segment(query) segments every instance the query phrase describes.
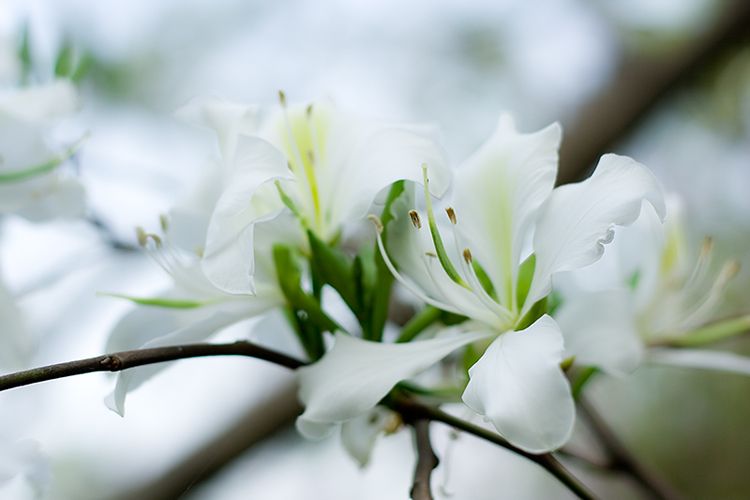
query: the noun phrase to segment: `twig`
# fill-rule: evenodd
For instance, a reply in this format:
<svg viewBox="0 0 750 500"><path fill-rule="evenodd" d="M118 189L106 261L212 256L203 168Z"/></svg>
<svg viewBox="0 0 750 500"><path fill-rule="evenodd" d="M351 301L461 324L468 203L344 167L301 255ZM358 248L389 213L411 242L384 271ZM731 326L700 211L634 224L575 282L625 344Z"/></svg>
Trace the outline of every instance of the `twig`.
<svg viewBox="0 0 750 500"><path fill-rule="evenodd" d="M407 420L425 419L442 423L497 445L535 462L555 477L581 499L594 499L597 498L550 453L535 455L516 447L504 439L498 434L453 416L436 408L421 404L411 400L399 399L392 401L386 401L385 404L401 414Z"/></svg>
<svg viewBox="0 0 750 500"><path fill-rule="evenodd" d="M679 500L681 496L662 480L656 476L635 458L613 432L597 412L584 398L579 398L578 403L580 413L589 423L591 429L610 457L609 469L619 470L628 474L646 490L652 497L667 500Z"/></svg>
<svg viewBox="0 0 750 500"><path fill-rule="evenodd" d="M414 429L417 455L417 461L415 469L413 486L410 493L412 500L433 500L433 496L431 492L431 479L432 471L439 465L439 460L433 449L430 441L429 428L429 420L424 419L420 419L411 423Z"/></svg>
<svg viewBox="0 0 750 500"><path fill-rule="evenodd" d="M222 344L191 344L127 351L51 365L5 375L0 377L0 391L66 377L95 372L114 372L145 365L190 358L226 355L237 355L257 358L292 369L304 366L306 362L243 340L232 343ZM400 413L406 421L428 420L441 422L507 449L540 465L548 471L582 499L592 499L596 498L581 483L550 454L535 455L524 451L514 446L495 433L469 423L435 408L414 401L401 398L395 399L387 397L382 403Z"/></svg>
<svg viewBox="0 0 750 500"><path fill-rule="evenodd" d="M260 359L292 369L297 368L305 364L299 360L245 341L238 341L233 343L221 344L190 344L126 351L46 366L0 376L0 391L65 377L94 372L114 372L145 365L190 358L226 355L246 356Z"/></svg>

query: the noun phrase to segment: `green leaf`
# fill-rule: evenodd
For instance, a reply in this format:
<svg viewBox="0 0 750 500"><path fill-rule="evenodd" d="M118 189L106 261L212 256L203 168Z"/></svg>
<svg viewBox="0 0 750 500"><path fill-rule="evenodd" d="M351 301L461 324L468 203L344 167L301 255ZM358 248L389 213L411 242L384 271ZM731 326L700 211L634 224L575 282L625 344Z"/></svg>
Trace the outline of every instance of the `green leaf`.
<svg viewBox="0 0 750 500"><path fill-rule="evenodd" d="M571 391L574 399L578 399L582 393L585 387L599 371L596 367L592 366L588 366L580 370L571 385Z"/></svg>
<svg viewBox="0 0 750 500"><path fill-rule="evenodd" d="M55 76L61 78L67 78L74 74L75 68L75 64L74 60L75 56L72 44L67 40L63 42L63 43L57 55L54 70Z"/></svg>
<svg viewBox="0 0 750 500"><path fill-rule="evenodd" d="M359 318L361 311L357 299L351 259L339 249L329 246L318 238L312 231L308 230L307 234L311 251L311 265L314 273L323 283L328 284L336 290L355 315Z"/></svg>
<svg viewBox="0 0 750 500"><path fill-rule="evenodd" d="M536 321L542 316L548 312L548 298L544 297L538 301L533 305L529 311L518 323L515 328L515 330L522 330L533 324Z"/></svg>
<svg viewBox="0 0 750 500"><path fill-rule="evenodd" d="M516 295L517 302L519 309L522 308L525 301L528 295L535 270L535 254L531 254L520 266L519 269L517 282Z"/></svg>
<svg viewBox="0 0 750 500"><path fill-rule="evenodd" d="M379 251L374 250L375 278L372 292L369 327L367 334L368 340L381 341L388 315L391 290L394 279L387 267ZM393 210L395 202L406 192L404 181L398 181L391 186L380 218L383 228L381 236L387 244L388 225L397 217Z"/></svg>
<svg viewBox="0 0 750 500"><path fill-rule="evenodd" d="M441 318L442 311L441 310L431 306L427 306L411 318L402 329L400 334L396 342L401 343L408 342L414 339L417 335L436 322Z"/></svg>
<svg viewBox="0 0 750 500"><path fill-rule="evenodd" d="M346 331L327 315L323 310L319 301L314 297L305 292L302 286L302 272L295 254L291 248L283 245L274 245L273 250L273 256L278 282L289 307L289 319L299 335L301 343L312 360L317 360L325 353L322 332Z"/></svg>
<svg viewBox="0 0 750 500"><path fill-rule="evenodd" d="M201 307L215 303L217 301L203 301L188 299L178 299L155 297L139 297L116 293L98 292L97 295L125 299L140 305L166 308L181 309L189 309Z"/></svg>

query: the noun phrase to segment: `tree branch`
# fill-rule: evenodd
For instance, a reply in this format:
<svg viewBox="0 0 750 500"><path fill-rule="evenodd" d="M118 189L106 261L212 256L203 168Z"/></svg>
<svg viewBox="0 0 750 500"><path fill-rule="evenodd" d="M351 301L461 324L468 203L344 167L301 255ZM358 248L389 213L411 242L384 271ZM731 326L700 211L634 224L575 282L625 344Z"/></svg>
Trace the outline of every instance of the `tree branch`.
<svg viewBox="0 0 750 500"><path fill-rule="evenodd" d="M232 343L220 344L190 344L126 351L46 366L0 376L0 391L66 377L95 372L114 372L145 365L190 358L227 355L247 356L260 359L292 369L307 365L303 361L243 340ZM381 403L400 413L406 422L423 420L440 422L505 448L538 464L548 471L580 498L588 500L596 498L581 483L550 454L535 455L515 447L497 434L455 417L440 410L409 399L386 397Z"/></svg>
<svg viewBox="0 0 750 500"><path fill-rule="evenodd" d="M636 459L618 438L592 406L582 396L578 401L580 413L589 423L591 429L610 457L609 469L625 472L639 484L653 497L666 500L680 500L682 496L644 466Z"/></svg>
<svg viewBox="0 0 750 500"><path fill-rule="evenodd" d="M410 493L412 500L433 500L433 496L431 492L431 479L432 471L439 465L439 460L433 449L430 441L429 428L429 420L420 419L411 423L414 429L417 455L417 461L415 469L413 486Z"/></svg>
<svg viewBox="0 0 750 500"><path fill-rule="evenodd" d="M238 341L233 343L221 344L190 344L126 351L46 366L0 376L0 391L65 377L94 372L114 372L145 365L190 358L227 355L247 356L260 359L292 369L296 369L306 363L299 360L245 341Z"/></svg>
<svg viewBox="0 0 750 500"><path fill-rule="evenodd" d="M535 455L516 447L507 441L498 434L453 416L437 408L432 407L407 399L399 399L383 403L401 414L405 420L416 420L421 419L439 422L497 445L526 458L539 465L555 477L581 499L593 499L597 498L550 453Z"/></svg>
<svg viewBox="0 0 750 500"><path fill-rule="evenodd" d="M677 89L691 81L737 42L750 36L750 3L745 0L729 0L715 23L704 33L691 36L678 48L667 53L654 56L624 56L610 83L580 109L574 122L566 128L566 134L561 145L558 184L566 184L580 179L592 168L600 155L611 150L632 131L660 104Z"/></svg>

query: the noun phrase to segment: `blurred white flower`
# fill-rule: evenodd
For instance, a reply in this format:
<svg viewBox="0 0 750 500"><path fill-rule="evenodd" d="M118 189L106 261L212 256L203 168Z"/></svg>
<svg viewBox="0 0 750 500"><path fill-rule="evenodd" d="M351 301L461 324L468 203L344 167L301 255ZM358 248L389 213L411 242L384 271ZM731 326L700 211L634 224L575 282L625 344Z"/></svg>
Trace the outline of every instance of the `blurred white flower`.
<svg viewBox="0 0 750 500"><path fill-rule="evenodd" d="M435 132L431 127L373 122L342 112L325 103L317 103L307 106L287 106L282 93L281 108L260 119L256 108L213 100L202 100L187 105L182 114L217 130L224 161L233 161L235 165L211 216L208 228L203 266L207 276L217 287L232 293L252 293L254 266L250 249L253 245L253 229L256 223L272 219L287 206L298 218L303 228L311 230L323 241L331 241L339 235L343 224L363 219L377 194L397 180L421 181L421 164L430 164L434 177L432 193L439 196L447 190L449 178L443 151L434 138ZM252 137L246 135L256 124L257 129Z"/></svg>
<svg viewBox="0 0 750 500"><path fill-rule="evenodd" d="M397 382L412 375L447 355L449 351L482 338L494 338L482 357L469 371L470 380L462 398L469 407L489 418L501 434L513 444L529 452L545 452L562 446L572 432L574 406L567 380L559 365L563 358L563 337L554 319L536 312L533 306L550 292L552 274L589 265L601 257L605 244L612 240L613 226L630 224L638 217L643 199L653 205L659 214L664 214L664 201L657 181L645 167L626 157L606 154L589 180L554 189L561 129L555 124L533 134L518 134L510 117L503 115L493 136L455 173L454 207L447 210L453 231L453 246L445 246L434 214L425 171L426 216L412 210L406 218L409 199L402 199L398 218L388 229L388 252L381 237L378 241L382 255L395 277L429 305L470 318L460 326L464 334L453 339L453 344L442 350L444 339L389 345L362 342L339 336L335 347L321 362L302 371L303 399L309 407L303 417L315 414L316 423L347 420L375 405ZM360 346L341 356L343 346ZM330 369L337 359L341 369ZM531 240L531 252L522 252ZM343 377L341 367L350 367ZM429 228L421 228L425 219Z"/></svg>
<svg viewBox="0 0 750 500"><path fill-rule="evenodd" d="M67 150L51 147L46 139L49 130L56 120L74 111L77 106L77 96L74 87L67 81L60 80L50 84L31 87L0 90L0 213L16 213L33 220L64 216L76 216L82 214L84 209L84 194L82 186L72 175L61 168L74 151L74 147Z"/></svg>
<svg viewBox="0 0 750 500"><path fill-rule="evenodd" d="M20 477L27 482L26 492L30 491L34 498L42 498L44 490L50 479L50 473L48 461L41 452L37 443L26 439L22 440L12 439L0 435L0 497L10 492L3 491L10 481Z"/></svg>
<svg viewBox="0 0 750 500"><path fill-rule="evenodd" d="M610 373L621 374L633 371L643 360L645 355L655 361L700 367L703 358L705 368L750 373L750 360L729 353L685 349L685 347L704 343L747 330L750 326L750 316L742 316L714 324L723 293L740 268L736 261L725 262L717 274L710 271L714 245L710 239L705 239L696 258L692 258L686 242L681 203L676 197L670 197L668 216L664 225L651 207L645 206L638 220L631 227L620 229L613 247L602 260L588 267L562 277L559 284L563 294L563 302L555 316L565 335L567 353L575 355L577 363L596 366ZM681 345L679 349L662 348L645 350L647 346L664 346Z"/></svg>

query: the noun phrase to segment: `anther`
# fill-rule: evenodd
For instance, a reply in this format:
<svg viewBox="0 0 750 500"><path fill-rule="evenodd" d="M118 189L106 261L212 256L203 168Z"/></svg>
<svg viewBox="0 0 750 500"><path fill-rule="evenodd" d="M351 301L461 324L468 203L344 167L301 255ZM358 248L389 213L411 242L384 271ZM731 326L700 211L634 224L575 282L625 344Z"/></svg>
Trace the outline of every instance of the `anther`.
<svg viewBox="0 0 750 500"><path fill-rule="evenodd" d="M413 225L416 229L420 229L421 227L421 220L417 211L415 210L410 210L409 213L410 218Z"/></svg>
<svg viewBox="0 0 750 500"><path fill-rule="evenodd" d="M148 239L147 233L145 231L142 227L136 227L136 235L138 243L141 247L145 247L147 243Z"/></svg>
<svg viewBox="0 0 750 500"><path fill-rule="evenodd" d="M452 207L446 207L446 212L450 221L453 225L457 225L457 221L455 211Z"/></svg>
<svg viewBox="0 0 750 500"><path fill-rule="evenodd" d="M702 256L706 256L712 252L713 246L713 239L708 236L703 239L700 252Z"/></svg>
<svg viewBox="0 0 750 500"><path fill-rule="evenodd" d="M168 232L169 224L169 219L167 215L165 214L160 214L159 217L160 226L163 233L167 233Z"/></svg>
<svg viewBox="0 0 750 500"><path fill-rule="evenodd" d="M465 248L463 251L463 257L467 264L471 264L473 259L471 252L469 248Z"/></svg>
<svg viewBox="0 0 750 500"><path fill-rule="evenodd" d="M306 108L305 111L306 116L309 120L312 116L313 112L313 104L309 104Z"/></svg>
<svg viewBox="0 0 750 500"><path fill-rule="evenodd" d="M278 93L278 95L279 101L282 107L286 108L287 101L286 100L286 96L283 90L279 90Z"/></svg>
<svg viewBox="0 0 750 500"><path fill-rule="evenodd" d="M739 272L741 267L739 261L735 260L730 260L724 265L720 273L720 279L724 283L728 282L736 276Z"/></svg>
<svg viewBox="0 0 750 500"><path fill-rule="evenodd" d="M378 233L382 233L384 227L379 217L373 214L368 214L368 218L374 225Z"/></svg>

